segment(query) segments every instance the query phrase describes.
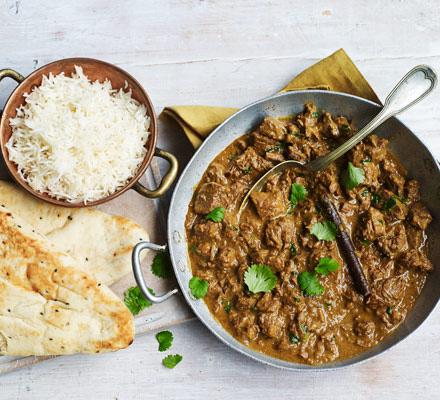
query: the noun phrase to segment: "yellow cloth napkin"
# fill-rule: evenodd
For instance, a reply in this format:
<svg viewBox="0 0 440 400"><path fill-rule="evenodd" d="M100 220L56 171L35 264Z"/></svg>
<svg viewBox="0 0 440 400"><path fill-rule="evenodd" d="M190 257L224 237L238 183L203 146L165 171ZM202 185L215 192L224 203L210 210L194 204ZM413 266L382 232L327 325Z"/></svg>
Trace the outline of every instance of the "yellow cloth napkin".
<svg viewBox="0 0 440 400"><path fill-rule="evenodd" d="M298 90L316 89L336 91L356 95L380 104L379 99L369 84L343 49L339 49L338 51L308 68L288 83L289 84L277 93L281 93ZM192 144L196 149L208 135L220 124L227 118L238 110L237 108L232 108L205 106L194 105L196 106L175 106L165 107L159 117L162 122L169 123L177 123L182 129Z"/></svg>

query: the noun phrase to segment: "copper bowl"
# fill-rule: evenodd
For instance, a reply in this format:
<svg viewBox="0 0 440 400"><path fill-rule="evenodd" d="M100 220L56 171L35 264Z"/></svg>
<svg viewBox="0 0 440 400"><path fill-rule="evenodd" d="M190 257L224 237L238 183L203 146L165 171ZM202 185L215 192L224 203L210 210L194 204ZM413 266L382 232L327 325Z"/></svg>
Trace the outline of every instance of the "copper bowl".
<svg viewBox="0 0 440 400"><path fill-rule="evenodd" d="M98 60L86 58L71 58L53 62L38 69L25 78L17 72L10 69L0 70L0 81L4 78L8 77L16 80L19 84L11 94L5 105L0 123L0 147L6 165L12 177L18 185L36 197L53 204L68 207L86 207L98 205L113 199L132 188L145 197L154 198L163 195L169 188L177 175L178 163L174 155L156 147L158 133L157 120L153 105L148 95L136 79L123 70L111 64ZM18 173L16 164L9 160L8 150L5 146L12 134L12 129L8 120L16 116L17 110L25 101L24 93L30 93L33 88L41 84L43 75L47 76L51 73L57 75L63 72L67 76L71 76L75 71L75 66L82 67L84 74L92 81L102 82L107 78L111 83L113 89L125 88L126 82L128 86L126 90L132 90L132 97L146 107L147 114L150 118L150 134L146 143L147 153L138 171L125 186L121 188L111 195L96 201L88 203L71 203L66 200L59 200L44 193L34 190ZM149 190L138 182L148 167L154 155L170 161L170 168L156 190Z"/></svg>

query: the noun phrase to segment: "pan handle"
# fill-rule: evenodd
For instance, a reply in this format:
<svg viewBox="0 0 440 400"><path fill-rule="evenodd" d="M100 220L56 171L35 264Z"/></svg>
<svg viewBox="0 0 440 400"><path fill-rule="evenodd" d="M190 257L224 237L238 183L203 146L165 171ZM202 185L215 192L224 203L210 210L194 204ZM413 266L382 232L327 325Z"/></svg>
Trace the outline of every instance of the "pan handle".
<svg viewBox="0 0 440 400"><path fill-rule="evenodd" d="M161 303L163 302L178 292L178 289L176 288L160 296L156 296L150 293L146 284L145 279L142 272L140 258L140 252L145 249L150 249L156 251L165 251L168 245L159 245L149 242L139 242L134 248L132 254L132 266L135 279L140 290L144 297L152 303Z"/></svg>
<svg viewBox="0 0 440 400"><path fill-rule="evenodd" d="M22 75L15 71L11 69L3 69L1 70L0 71L0 81L7 77L8 77L15 80L17 83L21 83L24 79L24 78Z"/></svg>
<svg viewBox="0 0 440 400"><path fill-rule="evenodd" d="M145 197L150 198L154 198L161 197L170 187L174 181L177 175L178 169L178 161L176 157L172 154L166 151L156 147L154 156L166 159L170 164L170 168L163 178L159 186L156 190L150 190L138 182L135 183L133 187L134 190Z"/></svg>

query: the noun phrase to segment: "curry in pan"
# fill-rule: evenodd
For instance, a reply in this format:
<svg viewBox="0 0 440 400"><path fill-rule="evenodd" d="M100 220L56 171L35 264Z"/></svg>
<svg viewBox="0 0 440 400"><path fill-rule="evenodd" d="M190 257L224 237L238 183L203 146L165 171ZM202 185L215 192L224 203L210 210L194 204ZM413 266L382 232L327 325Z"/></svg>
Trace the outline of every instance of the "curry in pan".
<svg viewBox="0 0 440 400"><path fill-rule="evenodd" d="M406 172L394 155L387 150L388 140L372 135L324 171L312 174L296 169L287 170L271 178L261 192L254 193L240 216L238 210L241 202L253 183L279 162L290 159L306 162L326 154L355 133L353 122L341 116L333 116L323 110L319 113L314 103L306 103L303 114L279 119L267 117L255 131L245 134L221 152L209 166L196 189L186 217L186 231L193 275L210 283L204 300L213 315L229 333L246 346L268 355L291 362L317 365L350 358L377 345L398 328L410 312L420 294L428 274L434 268L428 257L426 229L433 218L421 200L417 180L406 178ZM347 260L337 238L340 232L323 203L323 196L328 199L341 220L354 246L354 257L358 260L369 287L369 294L364 296L357 290L347 267Z"/></svg>

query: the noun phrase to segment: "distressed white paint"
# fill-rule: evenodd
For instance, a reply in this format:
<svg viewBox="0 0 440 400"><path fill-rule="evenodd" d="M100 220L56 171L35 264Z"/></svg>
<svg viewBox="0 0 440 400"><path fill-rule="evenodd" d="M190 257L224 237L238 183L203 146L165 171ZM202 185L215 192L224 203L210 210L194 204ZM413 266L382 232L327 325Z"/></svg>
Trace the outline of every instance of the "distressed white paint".
<svg viewBox="0 0 440 400"><path fill-rule="evenodd" d="M297 1L212 1L168 0L156 1L134 0L18 1L0 0L0 68L11 67L25 74L48 62L65 57L80 56L99 58L116 64L132 73L148 91L158 111L168 104L204 104L240 106L275 92L301 70L343 46L382 99L387 92L407 70L419 63L427 63L440 70L440 14L437 1L376 0L354 1L339 0ZM183 354L184 361L171 372L160 365L163 354L158 352L154 334L140 335L129 349L113 354L59 358L0 377L0 399L82 399L205 398L374 399L380 398L429 399L439 398L438 373L440 365L440 348L438 344L440 314L436 309L427 322L410 338L378 359L350 369L326 373L290 373L263 366L235 353L219 342L197 321L173 327L175 339L171 352ZM430 147L440 158L440 89L435 94L402 118ZM177 153L182 162L190 156L190 147L176 131L160 125L160 145ZM5 81L0 84L0 108L14 85Z"/></svg>

